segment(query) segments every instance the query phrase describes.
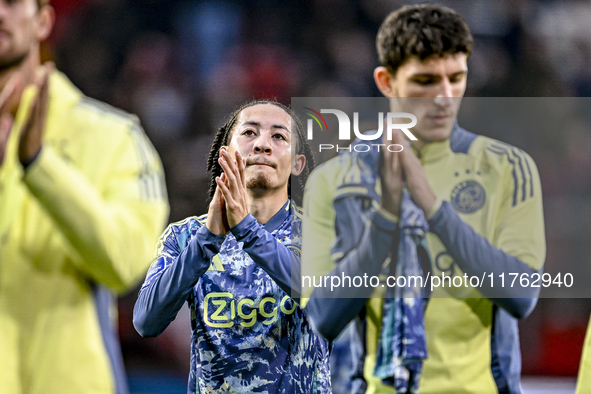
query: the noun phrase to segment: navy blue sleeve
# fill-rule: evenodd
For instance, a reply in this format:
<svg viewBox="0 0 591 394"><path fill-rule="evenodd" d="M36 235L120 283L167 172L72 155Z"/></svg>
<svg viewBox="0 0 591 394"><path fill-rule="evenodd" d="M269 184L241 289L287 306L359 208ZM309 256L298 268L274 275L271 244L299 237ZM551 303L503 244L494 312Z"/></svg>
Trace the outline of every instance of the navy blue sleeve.
<svg viewBox="0 0 591 394"><path fill-rule="evenodd" d="M164 241L164 247L151 267L145 281L140 290L133 312L133 325L142 337L154 337L160 335L174 319L199 279L208 269L212 259L219 251L225 237L211 233L206 226L202 226L184 249L180 250L173 231Z"/></svg>
<svg viewBox="0 0 591 394"><path fill-rule="evenodd" d="M339 252L343 254L335 268L329 273L328 277L359 276L378 276L391 251L396 256L400 233L397 224L383 217L380 212L373 209L365 208L363 199L353 197L340 199L335 202L337 235L337 249L333 248L333 255ZM329 287L316 287L312 293L311 297L306 306L306 310L315 330L328 340L335 340L348 323L360 313L374 289L370 286L340 286L333 289ZM366 227L365 216L372 223Z"/></svg>
<svg viewBox="0 0 591 394"><path fill-rule="evenodd" d="M270 234L250 213L238 224L230 229L238 242L243 242L243 249L259 267L266 271L269 275L281 289L293 299L299 302L300 274L300 257L294 253Z"/></svg>
<svg viewBox="0 0 591 394"><path fill-rule="evenodd" d="M454 212L449 202L443 202L441 207L429 222L432 232L438 236L455 262L462 271L470 276L481 277L492 273L496 279L500 273L509 273L526 274L530 276L536 271L514 256L508 254L493 246L483 237L478 234ZM495 287L490 287L490 281L485 280L479 291L486 297L515 317L520 318L526 317L535 307L540 289L535 287L521 287L518 279L513 286L499 286L499 281Z"/></svg>

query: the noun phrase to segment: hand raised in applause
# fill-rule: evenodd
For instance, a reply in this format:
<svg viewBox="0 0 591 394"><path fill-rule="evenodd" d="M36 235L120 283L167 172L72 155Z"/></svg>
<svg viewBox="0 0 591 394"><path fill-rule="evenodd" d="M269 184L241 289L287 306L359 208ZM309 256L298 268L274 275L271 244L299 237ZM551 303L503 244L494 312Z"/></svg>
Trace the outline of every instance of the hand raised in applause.
<svg viewBox="0 0 591 394"><path fill-rule="evenodd" d="M400 152L393 152L383 148L382 153L382 161L380 169L380 177L382 189L382 197L381 206L387 211L398 216L400 213L400 207L402 199L403 184L402 169L402 165L400 161Z"/></svg>
<svg viewBox="0 0 591 394"><path fill-rule="evenodd" d="M229 227L226 215L225 200L219 186L217 186L212 199L209 205L208 214L206 222L206 226L208 230L215 234L225 236L229 231ZM225 180L225 174L222 174L221 179L223 183Z"/></svg>
<svg viewBox="0 0 591 394"><path fill-rule="evenodd" d="M415 155L407 141L402 136L400 130L394 130L393 138L395 143L404 146L403 152L396 153L406 179L406 185L415 204L422 209L426 216L429 214L435 205L437 198L432 188L429 183L420 161Z"/></svg>
<svg viewBox="0 0 591 394"><path fill-rule="evenodd" d="M13 121L12 110L16 111L22 90L22 78L19 73L14 73L10 78L0 93L0 167L4 161L7 144Z"/></svg>
<svg viewBox="0 0 591 394"><path fill-rule="evenodd" d="M22 164L29 163L37 155L41 148L47 115L48 100L49 82L49 76L55 67L52 62L48 62L38 68L35 83L37 89L37 93L33 100L31 101L27 120L25 122L21 133L19 147L19 158Z"/></svg>
<svg viewBox="0 0 591 394"><path fill-rule="evenodd" d="M225 174L225 183L221 178L216 178L216 182L222 193L225 201L226 214L228 219L228 223L231 228L241 222L249 213L246 184L244 175L245 165L245 160L237 150L233 158L224 146L220 149L219 162Z"/></svg>

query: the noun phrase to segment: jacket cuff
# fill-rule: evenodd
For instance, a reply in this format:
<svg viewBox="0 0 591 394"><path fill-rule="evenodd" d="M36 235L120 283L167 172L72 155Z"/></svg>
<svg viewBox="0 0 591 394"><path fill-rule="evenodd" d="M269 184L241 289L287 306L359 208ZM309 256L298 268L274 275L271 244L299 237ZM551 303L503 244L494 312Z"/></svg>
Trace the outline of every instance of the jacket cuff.
<svg viewBox="0 0 591 394"><path fill-rule="evenodd" d="M431 220L437 213L441 207L443 202L442 199L438 198L437 198L435 203L431 210L427 213L426 218L427 220Z"/></svg>
<svg viewBox="0 0 591 394"><path fill-rule="evenodd" d="M399 219L396 215L392 214L381 207L376 211L374 212L373 217L373 224L381 230L388 232L394 232L398 227L398 223Z"/></svg>
<svg viewBox="0 0 591 394"><path fill-rule="evenodd" d="M202 240L214 246L214 247L218 252L226 237L223 235L219 235L212 232L204 225L198 230L199 238Z"/></svg>
<svg viewBox="0 0 591 394"><path fill-rule="evenodd" d="M231 233L235 236L236 240L239 241L246 236L249 232L250 227L257 222L255 218L249 213L242 221L230 229Z"/></svg>

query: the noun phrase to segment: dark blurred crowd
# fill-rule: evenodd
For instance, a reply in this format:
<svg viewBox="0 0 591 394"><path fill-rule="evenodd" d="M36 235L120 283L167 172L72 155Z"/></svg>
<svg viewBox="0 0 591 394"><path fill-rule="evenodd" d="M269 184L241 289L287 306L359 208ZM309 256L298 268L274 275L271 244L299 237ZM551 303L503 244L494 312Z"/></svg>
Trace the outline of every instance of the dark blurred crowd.
<svg viewBox="0 0 591 394"><path fill-rule="evenodd" d="M387 0L313 0L293 1L271 0L51 0L58 13L57 24L44 56L55 59L57 64L84 93L138 115L164 163L171 208L170 222L206 212L207 173L206 160L214 134L229 112L247 99L274 98L288 105L292 96L379 96L371 75L378 61L374 41L380 23L390 11L407 2ZM467 97L591 97L591 8L588 1L528 0L441 0L465 17L476 39L470 60ZM518 136L500 133L493 136L526 149L537 162L543 184L547 226L548 265L563 259L588 259L591 219L591 116L556 132L526 133ZM524 359L524 373L573 374L578 366L578 356L589 314L589 300L541 300L536 312L524 322L522 345L532 349ZM186 332L153 342L141 339L133 330L130 316L135 294L121 304L121 331L127 365L136 363L135 356L148 358L155 366L161 364L182 373L188 369L189 323L185 320ZM164 348L179 355L171 364L171 355L155 351ZM565 333L573 339L554 349ZM566 348L569 354L559 363Z"/></svg>

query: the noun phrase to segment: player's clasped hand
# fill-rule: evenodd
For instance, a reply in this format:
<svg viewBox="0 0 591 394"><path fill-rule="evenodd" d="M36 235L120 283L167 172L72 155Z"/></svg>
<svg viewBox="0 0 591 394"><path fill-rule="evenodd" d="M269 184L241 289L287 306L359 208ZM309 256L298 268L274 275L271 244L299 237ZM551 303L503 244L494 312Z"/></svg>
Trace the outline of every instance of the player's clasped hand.
<svg viewBox="0 0 591 394"><path fill-rule="evenodd" d="M20 75L15 73L6 84L0 93L0 166L3 163L5 154L6 146L11 129L13 120L11 113L13 103L18 100L18 96L20 95L20 91L19 87L21 83Z"/></svg>
<svg viewBox="0 0 591 394"><path fill-rule="evenodd" d="M396 215L400 215L400 206L402 199L402 192L405 177L407 187L415 204L423 210L425 214L429 214L436 201L436 197L429 183L419 160L414 154L408 141L406 141L399 130L393 130L393 142L404 147L403 151L397 152L393 152L386 150L382 150L383 162L381 169L382 196L382 207L388 211Z"/></svg>
<svg viewBox="0 0 591 394"><path fill-rule="evenodd" d="M427 179L427 177L418 158L413 153L408 143L402 136L400 130L394 130L393 139L395 143L405 147L402 151L394 154L399 155L399 159L401 166L406 178L406 184L414 202L418 207L422 209L427 216L435 204L437 198Z"/></svg>
<svg viewBox="0 0 591 394"><path fill-rule="evenodd" d="M218 185L215 191L211 202L210 203L207 217L206 226L208 230L215 234L225 236L229 231L230 226L228 224L225 207L225 201L223 195ZM225 174L222 174L222 182L225 182Z"/></svg>
<svg viewBox="0 0 591 394"><path fill-rule="evenodd" d="M19 147L19 158L22 163L28 163L40 151L42 144L43 133L47 111L49 76L55 67L51 61L39 67L37 71L35 83L37 90L37 94L30 103L29 114L21 133ZM23 90L22 83L22 76L18 73L14 73L10 80L5 86L0 94L0 166L3 162L5 157L6 148L13 121L13 114L16 110L15 103L19 100Z"/></svg>
<svg viewBox="0 0 591 394"><path fill-rule="evenodd" d="M0 167L4 161L4 157L9 134L11 129L12 124L12 120L10 116L6 114L2 114L0 117Z"/></svg>
<svg viewBox="0 0 591 394"><path fill-rule="evenodd" d="M234 159L225 147L220 148L219 162L224 172L225 177L225 181L220 178L216 178L216 182L223 195L225 202L226 213L229 226L233 227L242 221L249 214L248 205L246 183L244 175L245 165L245 160L237 150Z"/></svg>
<svg viewBox="0 0 591 394"><path fill-rule="evenodd" d="M30 104L29 115L21 133L19 148L19 158L22 164L29 163L41 149L43 135L47 114L49 75L53 72L55 65L51 62L47 62L38 69L35 81L37 89L37 94Z"/></svg>

